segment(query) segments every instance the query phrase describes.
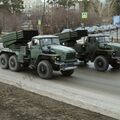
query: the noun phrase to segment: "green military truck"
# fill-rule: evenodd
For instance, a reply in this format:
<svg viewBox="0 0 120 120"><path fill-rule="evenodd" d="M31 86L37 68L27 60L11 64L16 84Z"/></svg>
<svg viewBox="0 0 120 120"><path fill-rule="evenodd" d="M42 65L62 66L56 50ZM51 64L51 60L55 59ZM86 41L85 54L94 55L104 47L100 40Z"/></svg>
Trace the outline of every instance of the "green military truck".
<svg viewBox="0 0 120 120"><path fill-rule="evenodd" d="M60 37L60 40L61 44L74 48L77 52L78 53L77 57L80 61L84 61L85 63L90 62L88 61L94 62L95 69L98 71L106 71L110 65L114 68L119 69L120 67L120 44L116 43L113 43L110 39L108 35L98 34L87 35L83 34L79 35L78 33L78 37L75 37L72 35L75 34L75 30L74 33L71 32L67 33L63 33L55 34ZM85 33L85 31L81 31L81 32ZM83 38L84 39L80 39L82 36ZM78 32L78 31L76 31L76 35ZM80 30L79 32L80 34ZM79 40L78 39L79 37Z"/></svg>
<svg viewBox="0 0 120 120"><path fill-rule="evenodd" d="M38 73L41 78L46 79L51 78L53 74L53 71L61 71L61 73L65 76L69 76L73 74L74 70L75 69L76 69L79 63L79 62L76 58L76 52L74 49L60 45L59 39L57 36L49 35L38 35L38 31L34 31L32 30L30 31L21 31L10 33L1 37L0 42L1 43L3 43L4 49L3 47L0 51L0 64L1 68L5 69L9 69L8 68L13 71L19 71L21 68L30 66L31 67L36 69Z"/></svg>

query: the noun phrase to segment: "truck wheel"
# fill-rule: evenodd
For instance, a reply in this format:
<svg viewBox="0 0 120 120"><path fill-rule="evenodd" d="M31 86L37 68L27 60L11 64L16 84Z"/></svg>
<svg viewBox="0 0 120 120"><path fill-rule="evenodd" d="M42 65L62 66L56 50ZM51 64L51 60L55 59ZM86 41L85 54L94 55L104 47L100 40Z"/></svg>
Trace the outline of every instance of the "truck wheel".
<svg viewBox="0 0 120 120"><path fill-rule="evenodd" d="M118 69L120 68L120 64L117 63L117 62L113 62L110 64L113 68Z"/></svg>
<svg viewBox="0 0 120 120"><path fill-rule="evenodd" d="M62 75L65 76L71 76L74 72L74 70L67 70L65 71L61 71Z"/></svg>
<svg viewBox="0 0 120 120"><path fill-rule="evenodd" d="M9 60L9 66L10 70L11 70L16 72L20 70L20 63L17 62L17 59L15 55L12 55Z"/></svg>
<svg viewBox="0 0 120 120"><path fill-rule="evenodd" d="M40 77L44 79L50 79L52 77L53 73L53 69L51 64L49 64L51 63L46 60L44 60L40 62L37 67L37 71Z"/></svg>
<svg viewBox="0 0 120 120"><path fill-rule="evenodd" d="M7 54L2 54L0 57L0 65L2 69L6 69L10 66L8 64L9 58Z"/></svg>
<svg viewBox="0 0 120 120"><path fill-rule="evenodd" d="M109 65L109 63L107 59L103 56L99 56L95 59L94 64L95 68L97 71L101 71L102 72L107 70Z"/></svg>

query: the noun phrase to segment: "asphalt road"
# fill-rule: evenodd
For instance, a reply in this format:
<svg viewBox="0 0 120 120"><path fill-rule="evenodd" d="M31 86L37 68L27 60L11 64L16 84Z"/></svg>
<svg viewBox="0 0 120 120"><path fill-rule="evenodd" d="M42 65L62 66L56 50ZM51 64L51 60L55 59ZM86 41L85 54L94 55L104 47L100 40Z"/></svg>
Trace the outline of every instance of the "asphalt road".
<svg viewBox="0 0 120 120"><path fill-rule="evenodd" d="M81 88L85 90L98 93L103 94L103 93L105 94L109 94L117 96L120 96L120 70L116 70L111 68L111 66L110 66L108 71L104 72L99 72L94 69L94 65L90 63L86 66L81 65L75 72L73 76L70 78L64 78L63 76L61 81L61 76L57 77L55 75L54 80L55 78L54 82L67 86L74 88L81 89Z"/></svg>
<svg viewBox="0 0 120 120"><path fill-rule="evenodd" d="M55 72L52 80L46 80L40 79L36 72L31 70L25 70L18 73L9 71L10 70L4 70L0 69L0 81L3 82L7 83L23 88L43 95L48 96L57 100L63 101L77 106L107 115L116 118L120 119L120 70L115 70L110 67L108 71L104 72L97 72L94 68L93 64L90 63L86 66L81 65L75 72L72 76L73 77L63 77L59 72Z"/></svg>

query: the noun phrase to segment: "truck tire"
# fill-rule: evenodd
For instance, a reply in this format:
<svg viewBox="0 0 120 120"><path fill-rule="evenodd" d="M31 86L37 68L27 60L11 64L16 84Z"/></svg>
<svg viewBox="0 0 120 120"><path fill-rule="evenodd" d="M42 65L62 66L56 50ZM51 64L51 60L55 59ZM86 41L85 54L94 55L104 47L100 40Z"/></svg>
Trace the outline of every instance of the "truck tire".
<svg viewBox="0 0 120 120"><path fill-rule="evenodd" d="M120 64L119 64L116 62L111 62L110 65L115 69L119 69L120 68Z"/></svg>
<svg viewBox="0 0 120 120"><path fill-rule="evenodd" d="M12 55L9 59L9 66L10 70L15 71L16 72L20 70L20 64L21 63L17 62L17 57L14 55Z"/></svg>
<svg viewBox="0 0 120 120"><path fill-rule="evenodd" d="M107 59L103 56L99 56L95 59L94 64L95 68L97 71L101 71L102 72L107 70L109 65L109 63Z"/></svg>
<svg viewBox="0 0 120 120"><path fill-rule="evenodd" d="M9 62L9 56L6 54L1 54L0 57L0 65L2 69L8 69L9 67L8 60Z"/></svg>
<svg viewBox="0 0 120 120"><path fill-rule="evenodd" d="M64 71L61 71L62 75L68 77L66 76L71 76L74 72L74 70L68 70Z"/></svg>
<svg viewBox="0 0 120 120"><path fill-rule="evenodd" d="M40 62L37 67L37 71L40 77L41 78L46 79L50 79L51 78L53 74L53 70L52 66L50 62L46 60L44 60Z"/></svg>

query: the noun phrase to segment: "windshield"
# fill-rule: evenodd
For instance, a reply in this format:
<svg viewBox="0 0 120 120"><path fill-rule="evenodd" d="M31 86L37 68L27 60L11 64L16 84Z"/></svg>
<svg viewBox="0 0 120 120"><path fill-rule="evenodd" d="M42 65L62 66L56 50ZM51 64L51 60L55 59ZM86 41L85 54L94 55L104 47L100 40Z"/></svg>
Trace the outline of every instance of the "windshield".
<svg viewBox="0 0 120 120"><path fill-rule="evenodd" d="M42 44L43 46L54 45L60 45L59 39L57 38L43 38L42 40Z"/></svg>
<svg viewBox="0 0 120 120"><path fill-rule="evenodd" d="M96 37L96 41L98 41L100 43L106 43L111 42L110 38L108 37Z"/></svg>

